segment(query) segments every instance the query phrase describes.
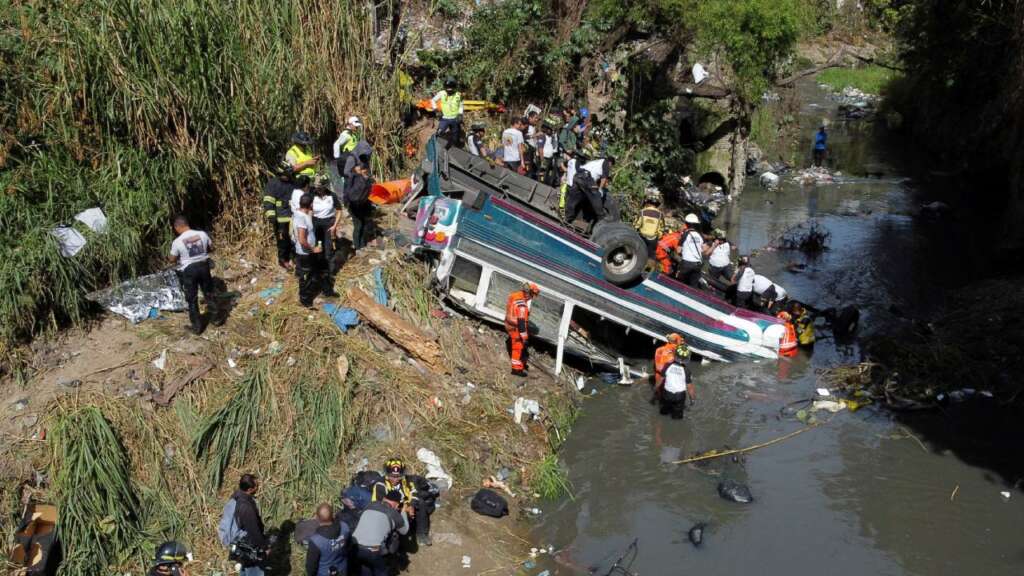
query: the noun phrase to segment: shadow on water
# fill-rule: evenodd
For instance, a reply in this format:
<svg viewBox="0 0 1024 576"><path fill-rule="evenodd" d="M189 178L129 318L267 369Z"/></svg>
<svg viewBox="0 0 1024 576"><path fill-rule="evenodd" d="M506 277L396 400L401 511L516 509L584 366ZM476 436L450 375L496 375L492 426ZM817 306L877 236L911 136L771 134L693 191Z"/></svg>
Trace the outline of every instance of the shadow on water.
<svg viewBox="0 0 1024 576"><path fill-rule="evenodd" d="M730 364L714 363L693 367L698 401L681 422L662 417L650 403L646 384L627 388L597 385L602 392L585 400L580 417L560 453L574 487L575 499L547 503L534 531L536 543L564 550L554 562L538 562L535 570L562 568L559 573L605 573L618 554L637 538L639 551L632 570L641 574L714 573L803 573L824 568L833 574L946 574L971 566L971 572L1010 576L1024 572L1024 558L1019 540L1019 519L1024 513L1024 498L1003 499L993 460L972 460L977 449L951 441L977 433L949 427L951 413L910 418L873 407L820 416L827 424L736 461L718 459L701 466L672 464L678 459L713 448L752 446L795 431L802 425L779 409L814 394L822 369L861 360L861 343L912 319L927 321L947 306L941 287L958 284L949 280L949 258L969 257L971 246L945 222L921 222L919 205L931 195L908 181L897 142L869 125L839 123L831 127L832 166L854 176L837 184L802 187L787 177L778 191L768 192L753 184L722 213L719 224L743 253L765 246L790 227L814 218L831 233L831 248L814 259L792 252L763 252L753 263L758 271L786 287L794 297L818 306L854 305L862 311L860 340L841 346L823 337L812 354L778 362ZM817 106L804 108L800 115L809 159L810 135L830 104L812 84L801 87L803 99ZM750 505L720 499L715 486L724 478L747 484L755 497ZM689 544L686 532L697 522L707 523L703 547ZM806 265L796 273L792 261Z"/></svg>

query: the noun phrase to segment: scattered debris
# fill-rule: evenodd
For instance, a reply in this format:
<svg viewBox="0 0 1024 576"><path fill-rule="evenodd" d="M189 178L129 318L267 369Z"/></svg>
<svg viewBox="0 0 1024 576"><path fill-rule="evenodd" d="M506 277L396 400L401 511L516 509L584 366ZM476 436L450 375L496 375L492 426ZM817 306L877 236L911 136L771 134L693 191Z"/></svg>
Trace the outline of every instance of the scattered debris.
<svg viewBox="0 0 1024 576"><path fill-rule="evenodd" d="M806 186L816 184L823 184L834 183L837 177L843 176L841 172L830 172L827 168L821 167L811 167L797 171L793 176L793 180L802 186Z"/></svg>
<svg viewBox="0 0 1024 576"><path fill-rule="evenodd" d="M373 273L375 287L374 290L374 298L377 303L382 306L388 306L388 293L384 283L382 274L383 272L380 266L374 268Z"/></svg>
<svg viewBox="0 0 1024 576"><path fill-rule="evenodd" d="M166 367L167 359L167 349L163 349L160 355L156 359L152 361L153 366L155 366L159 370L164 371Z"/></svg>
<svg viewBox="0 0 1024 576"><path fill-rule="evenodd" d="M1000 494L1005 500L1009 500L1011 497L1011 493L1008 491L1001 491Z"/></svg>
<svg viewBox="0 0 1024 576"><path fill-rule="evenodd" d="M83 235L72 227L66 226L59 226L51 229L50 234L56 238L59 246L61 256L68 258L75 256L84 248L87 242Z"/></svg>
<svg viewBox="0 0 1024 576"><path fill-rule="evenodd" d="M780 181L780 177L776 174L767 170L759 176L759 182L762 187L770 191L776 190L778 188Z"/></svg>
<svg viewBox="0 0 1024 576"><path fill-rule="evenodd" d="M333 321L341 331L347 333L348 329L358 325L358 315L354 309L338 306L332 303L324 303L323 310Z"/></svg>
<svg viewBox="0 0 1024 576"><path fill-rule="evenodd" d="M703 540L703 534L707 524L700 522L691 527L688 533L688 540L696 547L701 547Z"/></svg>
<svg viewBox="0 0 1024 576"><path fill-rule="evenodd" d="M532 415L534 420L536 420L540 413L540 408L539 404L536 400L528 399L521 397L517 397L513 407L513 416L515 423L521 424L523 415L528 414Z"/></svg>
<svg viewBox="0 0 1024 576"><path fill-rule="evenodd" d="M283 290L283 285L279 282L271 287L261 290L258 294L260 299L263 300L268 301L267 304L271 304L274 298L279 297Z"/></svg>
<svg viewBox="0 0 1024 576"><path fill-rule="evenodd" d="M732 480L724 480L718 484L718 494L724 499L738 503L750 503L754 500L749 488L745 485Z"/></svg>
<svg viewBox="0 0 1024 576"><path fill-rule="evenodd" d="M807 254L816 255L826 250L832 234L815 220L793 226L784 232L777 244L779 248L789 250L798 250Z"/></svg>
<svg viewBox="0 0 1024 576"><path fill-rule="evenodd" d="M172 381L165 386L159 395L153 397L153 402L160 406L169 406L173 398L179 391L192 382L202 377L213 368L213 364L207 360L195 357L200 361L186 374Z"/></svg>
<svg viewBox="0 0 1024 576"><path fill-rule="evenodd" d="M423 476L431 481L442 493L446 492L451 489L453 482L452 478L443 468L439 457L431 450L424 448L419 448L416 453L417 459L426 466L426 472Z"/></svg>

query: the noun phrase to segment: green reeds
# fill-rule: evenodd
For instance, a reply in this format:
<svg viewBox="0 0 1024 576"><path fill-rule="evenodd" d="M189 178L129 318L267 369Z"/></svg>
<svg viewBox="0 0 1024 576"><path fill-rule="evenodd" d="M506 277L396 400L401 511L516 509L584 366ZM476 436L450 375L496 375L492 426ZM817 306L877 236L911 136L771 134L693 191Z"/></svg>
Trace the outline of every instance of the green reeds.
<svg viewBox="0 0 1024 576"><path fill-rule="evenodd" d="M549 454L534 467L531 477L530 485L534 492L540 494L542 498L551 500L567 496L573 500L572 488L567 472L561 465L556 454Z"/></svg>
<svg viewBox="0 0 1024 576"><path fill-rule="evenodd" d="M321 385L315 385L316 379L308 378L300 381L292 387L291 396L295 424L291 442L290 466L296 478L295 493L298 499L311 502L331 498L340 490L341 478L331 474L341 455L346 433L344 418L344 409L348 391L344 384L338 382L337 378L329 377ZM332 374L329 368L320 373Z"/></svg>
<svg viewBox="0 0 1024 576"><path fill-rule="evenodd" d="M57 470L54 486L60 512L58 524L65 557L60 567L63 576L83 576L105 573L108 566L123 562L138 546L140 538L140 504L130 476L130 461L121 441L98 407L90 405L59 416L51 437L53 462Z"/></svg>
<svg viewBox="0 0 1024 576"><path fill-rule="evenodd" d="M400 156L401 130L397 67L375 61L373 47L377 27L390 22L390 6L345 0L337 2L205 0L97 0L85 3L37 0L2 4L0 16L0 61L5 62L0 116L0 339L9 341L44 329L82 320L88 311L83 292L154 267L154 257L166 252L171 233L167 217L184 210L198 227L240 231L256 220L264 170L284 154L290 133L300 128L314 135L319 153L326 153L342 117L355 113L364 119L379 174ZM61 258L49 230L57 224L71 223L75 212L98 205L108 214L111 229L104 235L85 234L90 244L74 258Z"/></svg>
<svg viewBox="0 0 1024 576"><path fill-rule="evenodd" d="M207 460L209 478L215 488L219 489L222 485L225 471L232 463L243 464L259 429L266 424L267 414L273 410L272 396L269 389L266 363L258 363L239 382L234 393L225 405L203 421L193 441L193 448L197 461Z"/></svg>

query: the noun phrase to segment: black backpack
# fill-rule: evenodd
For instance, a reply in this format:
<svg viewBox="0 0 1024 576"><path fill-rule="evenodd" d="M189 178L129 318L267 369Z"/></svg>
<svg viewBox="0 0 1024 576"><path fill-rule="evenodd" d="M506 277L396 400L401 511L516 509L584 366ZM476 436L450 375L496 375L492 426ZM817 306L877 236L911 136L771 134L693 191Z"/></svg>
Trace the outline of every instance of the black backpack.
<svg viewBox="0 0 1024 576"><path fill-rule="evenodd" d="M349 485L361 487L372 492L374 484L384 482L384 477L378 472L374 470L366 470L355 473Z"/></svg>
<svg viewBox="0 0 1024 576"><path fill-rule="evenodd" d="M476 493L471 502L471 509L479 514L496 518L500 518L509 514L508 502L502 496L489 489L483 488Z"/></svg>

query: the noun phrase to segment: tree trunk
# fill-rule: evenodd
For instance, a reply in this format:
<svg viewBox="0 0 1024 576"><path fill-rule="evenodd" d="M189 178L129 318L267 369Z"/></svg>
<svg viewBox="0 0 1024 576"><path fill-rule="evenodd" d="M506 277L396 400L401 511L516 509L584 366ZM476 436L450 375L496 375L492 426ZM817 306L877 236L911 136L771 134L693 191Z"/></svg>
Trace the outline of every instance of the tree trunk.
<svg viewBox="0 0 1024 576"><path fill-rule="evenodd" d="M729 178L729 193L733 196L738 196L742 191L745 183L747 155L747 144L749 136L750 123L749 116L745 115L739 118L730 138L731 158Z"/></svg>
<svg viewBox="0 0 1024 576"><path fill-rule="evenodd" d="M429 337L415 326L390 310L378 304L365 292L359 288L353 287L346 292L347 302L350 306L359 312L362 317L380 331L390 340L421 360L432 371L441 373L446 371L443 364L443 353L435 340Z"/></svg>

